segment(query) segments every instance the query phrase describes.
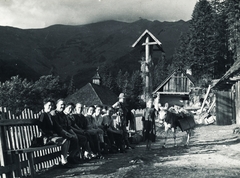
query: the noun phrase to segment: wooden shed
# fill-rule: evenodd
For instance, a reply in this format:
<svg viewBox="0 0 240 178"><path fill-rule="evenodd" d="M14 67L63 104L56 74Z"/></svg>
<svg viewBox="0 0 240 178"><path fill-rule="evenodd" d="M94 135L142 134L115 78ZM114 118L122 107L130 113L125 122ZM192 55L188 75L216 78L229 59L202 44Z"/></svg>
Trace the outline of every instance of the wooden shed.
<svg viewBox="0 0 240 178"><path fill-rule="evenodd" d="M155 105L159 103L163 104L165 103L169 103L170 106L175 105L183 106L189 99L189 94L191 90L192 87L194 87L193 79L191 75L191 72L185 72L181 70L176 70L168 77L153 91L153 95L156 96L154 103Z"/></svg>
<svg viewBox="0 0 240 178"><path fill-rule="evenodd" d="M216 96L216 116L217 124L219 125L223 125L235 123L240 124L240 59L238 59L232 66L219 80L216 84L212 86L212 89L215 90Z"/></svg>

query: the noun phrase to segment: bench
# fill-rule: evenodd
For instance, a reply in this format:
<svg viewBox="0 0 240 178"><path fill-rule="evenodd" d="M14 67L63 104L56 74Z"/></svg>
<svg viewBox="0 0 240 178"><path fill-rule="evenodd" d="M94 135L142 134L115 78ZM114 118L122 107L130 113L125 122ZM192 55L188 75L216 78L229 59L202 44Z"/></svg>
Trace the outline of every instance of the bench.
<svg viewBox="0 0 240 178"><path fill-rule="evenodd" d="M35 177L36 173L53 166L59 164L61 152L61 146L55 145L49 145L38 147L31 147L31 141L36 137L40 136L41 134L40 130L38 129L37 120L39 116L38 114L34 114L28 110L24 110L23 114L17 118L9 112L2 112L0 115L0 154L2 154L0 161L1 164L0 169L0 178L2 174L8 177L21 177L26 176Z"/></svg>

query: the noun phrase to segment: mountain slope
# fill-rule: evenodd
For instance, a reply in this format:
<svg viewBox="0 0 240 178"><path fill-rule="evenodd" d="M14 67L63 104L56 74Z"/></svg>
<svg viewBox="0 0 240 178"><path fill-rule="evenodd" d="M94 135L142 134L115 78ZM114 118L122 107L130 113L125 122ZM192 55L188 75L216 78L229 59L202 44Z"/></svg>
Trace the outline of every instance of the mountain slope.
<svg viewBox="0 0 240 178"><path fill-rule="evenodd" d="M129 23L114 21L107 21L84 25L74 26L60 25L56 25L41 29L26 29L26 30L9 27L0 27L1 40L0 41L0 60L9 63L3 70L8 70L8 68L15 71L14 65L17 61L22 64L18 71L20 76L31 78L42 75L52 74L59 75L64 81L73 75L78 88L88 82L94 74L97 67L105 63L113 63L119 68L125 67L125 63L129 63L127 70L131 71L139 68L140 66L138 62L141 57L140 51L131 47L141 34L147 29L162 42L163 48L166 54L166 60L171 59L174 50L178 45L178 39L181 33L188 31L189 23L184 21L172 22L168 22L150 21L142 19L133 23ZM1 82L9 77L6 72L1 72L5 75L0 77ZM160 53L155 53L154 57L159 58ZM23 75L21 71L25 72Z"/></svg>

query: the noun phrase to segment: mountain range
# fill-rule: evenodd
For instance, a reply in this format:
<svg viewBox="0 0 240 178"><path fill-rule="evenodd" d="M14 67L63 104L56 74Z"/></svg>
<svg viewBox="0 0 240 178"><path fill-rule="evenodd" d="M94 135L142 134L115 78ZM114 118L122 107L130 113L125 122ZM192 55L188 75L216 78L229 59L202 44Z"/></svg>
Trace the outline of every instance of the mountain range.
<svg viewBox="0 0 240 178"><path fill-rule="evenodd" d="M91 78L95 73L97 68L103 64L114 66L112 70L117 72L120 68L124 71L132 71L140 69L141 52L141 48L131 48L132 45L146 29L152 33L162 44L166 60L171 61L173 53L179 44L178 41L181 34L187 32L189 28L189 22L182 21L172 22L168 22L150 21L145 19L141 19L137 21L130 23L115 21L105 21L91 24L71 26L69 25L55 25L40 29L22 29L4 26L0 26L0 81L4 81L15 75L32 80L36 80L42 75L46 75L50 74L59 75L63 81L69 81L70 78L73 77L75 85L78 88L84 85L91 80ZM154 52L154 60L160 60L162 52Z"/></svg>

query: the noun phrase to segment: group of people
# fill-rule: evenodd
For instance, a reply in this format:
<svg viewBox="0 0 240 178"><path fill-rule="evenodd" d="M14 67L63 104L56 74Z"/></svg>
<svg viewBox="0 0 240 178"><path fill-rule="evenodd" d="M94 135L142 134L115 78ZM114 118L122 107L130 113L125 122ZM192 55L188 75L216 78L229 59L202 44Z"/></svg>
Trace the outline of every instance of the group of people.
<svg viewBox="0 0 240 178"><path fill-rule="evenodd" d="M43 102L43 112L39 118L39 125L42 135L41 137L44 138L44 144L55 143L62 146L61 153L61 165L80 163L82 159L90 159L95 158L104 159L103 155L109 153L118 153L116 152L126 153L126 149L133 149L129 142L127 129L126 129L128 110L125 106L125 98L123 92L119 96L119 101L111 106L104 107L100 105L87 107L85 112L83 112L84 106L80 103L73 103L69 102L67 103L62 99L57 100L56 103L50 99L45 99ZM113 114L116 114L119 122L114 122Z"/></svg>

